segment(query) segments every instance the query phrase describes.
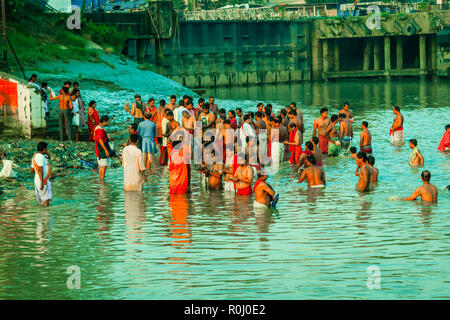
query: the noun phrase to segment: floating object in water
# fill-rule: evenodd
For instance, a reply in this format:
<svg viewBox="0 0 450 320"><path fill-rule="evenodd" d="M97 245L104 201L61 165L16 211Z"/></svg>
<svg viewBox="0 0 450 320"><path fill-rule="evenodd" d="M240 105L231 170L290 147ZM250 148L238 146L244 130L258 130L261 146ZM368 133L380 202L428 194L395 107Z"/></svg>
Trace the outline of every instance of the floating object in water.
<svg viewBox="0 0 450 320"><path fill-rule="evenodd" d="M388 201L401 201L402 199L401 197L397 196L390 196L388 199Z"/></svg>

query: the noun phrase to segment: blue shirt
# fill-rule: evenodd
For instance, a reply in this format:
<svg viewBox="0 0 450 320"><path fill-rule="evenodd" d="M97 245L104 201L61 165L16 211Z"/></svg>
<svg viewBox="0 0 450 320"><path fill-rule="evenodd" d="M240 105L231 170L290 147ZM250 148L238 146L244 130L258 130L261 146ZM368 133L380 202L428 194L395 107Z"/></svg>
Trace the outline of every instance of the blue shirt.
<svg viewBox="0 0 450 320"><path fill-rule="evenodd" d="M138 135L139 135L143 138L149 138L153 140L155 138L156 134L156 124L150 120L145 120L139 124L137 129Z"/></svg>

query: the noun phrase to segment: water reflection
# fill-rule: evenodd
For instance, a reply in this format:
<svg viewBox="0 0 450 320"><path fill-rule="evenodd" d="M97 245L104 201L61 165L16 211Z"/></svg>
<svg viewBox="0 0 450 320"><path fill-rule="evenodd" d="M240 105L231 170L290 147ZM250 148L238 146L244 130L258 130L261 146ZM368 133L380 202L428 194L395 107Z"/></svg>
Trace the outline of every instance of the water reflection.
<svg viewBox="0 0 450 320"><path fill-rule="evenodd" d="M147 207L142 192L138 191L124 191L124 205L125 217L126 225L129 227L127 232L129 239L139 240L144 237L144 230L142 230L142 226L146 218L146 213Z"/></svg>
<svg viewBox="0 0 450 320"><path fill-rule="evenodd" d="M171 233L170 237L172 238L171 245L175 247L184 248L191 243L191 234L190 227L188 222L189 208L189 202L186 194L181 194L177 195L170 195L170 206L171 210L170 229Z"/></svg>
<svg viewBox="0 0 450 320"><path fill-rule="evenodd" d="M106 182L99 182L98 187L98 194L97 196L98 204L96 207L98 214L96 215L97 225L97 231L100 236L108 235L108 230L109 232L111 228L113 223L114 218L114 214L112 206L112 192L111 194L112 189L110 185Z"/></svg>

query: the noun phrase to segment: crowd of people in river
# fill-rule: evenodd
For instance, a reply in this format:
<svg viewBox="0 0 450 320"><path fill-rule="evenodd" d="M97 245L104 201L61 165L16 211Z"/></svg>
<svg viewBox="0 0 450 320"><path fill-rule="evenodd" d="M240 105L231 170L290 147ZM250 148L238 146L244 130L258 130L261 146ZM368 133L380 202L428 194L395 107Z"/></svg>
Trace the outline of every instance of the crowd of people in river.
<svg viewBox="0 0 450 320"><path fill-rule="evenodd" d="M244 113L242 109L227 110L218 107L213 96L206 101L200 97L195 107L193 97L185 95L179 102L173 94L167 104L165 100L160 100L157 107L153 98L143 101L140 95L136 93L133 104L126 102L124 108L134 119L128 130L130 135L121 155L124 171L124 190L129 191L140 191L151 167L156 165L168 167L170 194L181 194L189 192L192 172L191 161L197 164L202 186L211 190L223 190L241 196L255 195L254 207L275 207L279 197L267 180L268 174L275 174L281 162L288 161L292 164L294 172L299 174L299 182L307 181L309 188L320 188L326 185L323 157L334 157L342 153L356 160L355 175L359 177L356 189L362 192L370 190L372 185L378 181L379 172L375 165L372 144L372 135L367 121L362 121L359 146L360 152L352 145L354 137L353 130L354 119L348 103L344 103L342 109L329 117L327 108L321 108L319 117L314 120L312 138L304 143L305 126L302 112L294 101L275 114L271 104L257 103L256 110ZM106 115L99 117L95 109L95 100L88 103L92 110L88 112L89 140L94 141L99 173L102 182L116 152L106 131L110 118ZM38 203L48 205L52 197L50 179L51 169L45 156L49 145L41 141L32 160L31 169L35 174L35 189ZM53 95L50 100L60 100L60 125L68 125L69 114L73 117L74 98L79 98L79 90L75 88L69 93L71 83L67 81L58 96ZM419 197L425 202L437 202L437 188L430 183L431 175L426 169L421 175L423 185L417 188L412 195L404 200L413 200ZM392 144L401 146L404 142L403 128L404 119L399 107L393 106L394 120L389 132ZM424 166L424 158L419 149L417 139L410 139L409 144L411 151L409 162L411 166ZM447 125L438 150L445 151L450 150L450 125ZM84 109L78 108L78 113L84 120ZM66 126L67 135L70 139L70 129Z"/></svg>

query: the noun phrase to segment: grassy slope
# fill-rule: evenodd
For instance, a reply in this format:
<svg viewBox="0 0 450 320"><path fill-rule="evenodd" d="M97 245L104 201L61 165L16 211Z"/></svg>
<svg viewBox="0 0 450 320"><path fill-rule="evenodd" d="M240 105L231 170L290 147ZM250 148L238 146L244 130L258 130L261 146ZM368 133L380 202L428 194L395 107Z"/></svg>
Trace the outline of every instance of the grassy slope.
<svg viewBox="0 0 450 320"><path fill-rule="evenodd" d="M66 24L67 16L61 15L51 15L40 13L28 15L24 19L20 13L8 21L8 36L21 63L27 69L39 70L39 63L45 61L59 61L63 63L68 63L70 59L83 61L98 62L98 48L93 48L91 40L96 42L108 52L120 53L128 34L116 31L113 27L97 26L90 24L83 24L81 31L67 29ZM8 53L8 59L12 73L17 74L21 74L17 63L10 50Z"/></svg>

